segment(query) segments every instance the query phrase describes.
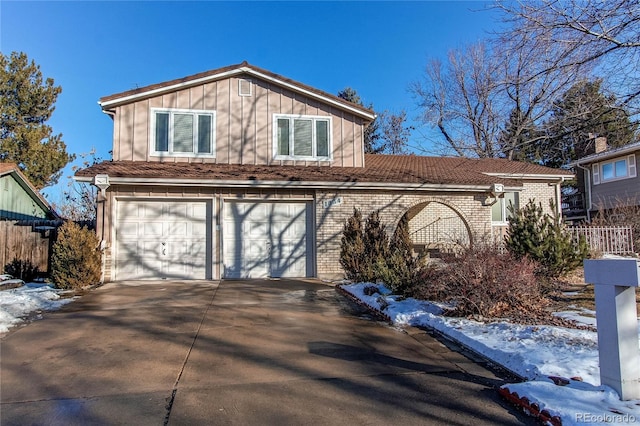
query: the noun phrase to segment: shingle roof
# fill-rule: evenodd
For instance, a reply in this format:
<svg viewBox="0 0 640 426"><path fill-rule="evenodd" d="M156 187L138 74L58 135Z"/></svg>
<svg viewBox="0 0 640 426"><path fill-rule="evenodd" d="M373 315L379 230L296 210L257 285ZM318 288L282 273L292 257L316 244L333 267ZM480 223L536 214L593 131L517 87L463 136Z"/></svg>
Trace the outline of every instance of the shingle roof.
<svg viewBox="0 0 640 426"><path fill-rule="evenodd" d="M332 94L323 91L250 64L243 62L243 63L224 67L199 73L189 76L146 86L110 95L100 98L99 102L105 110L109 108L105 104L110 105L129 102L130 99L136 99L151 96L155 96L159 93L169 92L180 86L181 88L201 84L205 82L227 77L232 74L236 74L249 73L254 76L269 78L271 80L284 85L293 90L298 89L328 100L336 104L357 112L372 121L376 114L371 110L360 105L352 103Z"/></svg>
<svg viewBox="0 0 640 426"><path fill-rule="evenodd" d="M489 185L493 183L501 183L514 186L520 186L520 179L528 175L553 176L571 176L570 172L530 164L498 159L472 159L448 157L439 157L383 155L365 155L366 167L280 166L197 163L107 161L76 172L77 177L90 178L98 174L107 174L111 177L142 179L175 179L200 181L205 180L299 182L333 182L408 184L441 185ZM490 176L485 173L514 174L510 179L505 176Z"/></svg>
<svg viewBox="0 0 640 426"><path fill-rule="evenodd" d="M613 148L603 151L599 153L592 154L581 158L571 163L570 166L573 166L581 164L588 164L599 161L618 156L631 153L636 151L640 151L640 142L637 142L618 147Z"/></svg>

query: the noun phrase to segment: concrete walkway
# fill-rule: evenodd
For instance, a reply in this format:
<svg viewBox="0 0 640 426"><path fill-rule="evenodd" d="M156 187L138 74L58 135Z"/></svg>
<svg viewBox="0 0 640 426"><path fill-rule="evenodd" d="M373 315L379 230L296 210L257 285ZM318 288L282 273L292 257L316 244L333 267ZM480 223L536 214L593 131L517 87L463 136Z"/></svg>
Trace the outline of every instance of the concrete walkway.
<svg viewBox="0 0 640 426"><path fill-rule="evenodd" d="M108 284L36 322L8 333L0 342L0 425L44 424L59 425L110 424L161 425L166 424L259 425L334 425L346 422L350 425L487 424L534 424L501 401L492 387L501 383L497 377L421 332L412 336L367 318L363 311L328 286L313 280L261 280L255 281L191 282L128 282Z"/></svg>

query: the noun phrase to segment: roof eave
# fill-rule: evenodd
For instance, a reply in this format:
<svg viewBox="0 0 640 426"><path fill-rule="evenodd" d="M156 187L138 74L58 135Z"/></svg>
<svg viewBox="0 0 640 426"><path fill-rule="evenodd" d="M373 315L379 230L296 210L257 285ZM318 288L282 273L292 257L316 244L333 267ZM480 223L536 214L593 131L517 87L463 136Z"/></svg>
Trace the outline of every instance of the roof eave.
<svg viewBox="0 0 640 426"><path fill-rule="evenodd" d="M414 190L446 192L487 192L491 189L489 184L480 185L476 184L437 184L415 183L373 182L351 181L337 181L333 182L327 181L296 181L252 180L227 180L211 179L205 180L161 178L110 177L109 182L113 184L155 185L172 186L207 187L263 188L336 189L381 189ZM92 183L94 177L84 176L73 176L74 181ZM504 187L510 191L519 191L524 188L516 185Z"/></svg>
<svg viewBox="0 0 640 426"><path fill-rule="evenodd" d="M568 164L570 167L579 166L581 165L594 163L613 158L623 155L627 155L634 152L640 151L640 143L636 143L625 146L612 150L590 155L574 161Z"/></svg>
<svg viewBox="0 0 640 426"><path fill-rule="evenodd" d="M510 173L484 172L485 175L508 179L535 180L535 179L542 180L551 180L556 181L560 179L564 180L576 178L573 173L561 174L546 174L524 173Z"/></svg>

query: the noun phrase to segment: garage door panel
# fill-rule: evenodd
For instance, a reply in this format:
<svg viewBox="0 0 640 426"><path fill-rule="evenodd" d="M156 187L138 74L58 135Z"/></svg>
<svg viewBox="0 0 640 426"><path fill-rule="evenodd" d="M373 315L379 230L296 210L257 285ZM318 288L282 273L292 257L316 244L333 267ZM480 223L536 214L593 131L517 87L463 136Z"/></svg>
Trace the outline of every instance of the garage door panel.
<svg viewBox="0 0 640 426"><path fill-rule="evenodd" d="M143 231L138 235L141 237L154 237L163 235L163 222L143 222L141 231Z"/></svg>
<svg viewBox="0 0 640 426"><path fill-rule="evenodd" d="M137 237L139 234L139 223L135 222L123 222L125 223L121 223L119 230L120 230L120 236L125 238L128 237Z"/></svg>
<svg viewBox="0 0 640 426"><path fill-rule="evenodd" d="M172 236L179 236L183 237L187 235L188 235L187 232L188 226L187 222L176 222L172 223L167 223L167 228L166 235L171 237Z"/></svg>

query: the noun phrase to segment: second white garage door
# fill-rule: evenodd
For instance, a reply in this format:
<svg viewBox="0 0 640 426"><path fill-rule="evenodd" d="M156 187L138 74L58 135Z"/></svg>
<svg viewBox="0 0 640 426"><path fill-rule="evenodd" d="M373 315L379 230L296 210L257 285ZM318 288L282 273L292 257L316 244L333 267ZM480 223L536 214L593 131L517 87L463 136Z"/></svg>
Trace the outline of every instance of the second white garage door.
<svg viewBox="0 0 640 426"><path fill-rule="evenodd" d="M252 202L226 201L224 206L223 233L224 278L301 277L311 276L310 247L311 240L308 235L310 216L309 202Z"/></svg>

